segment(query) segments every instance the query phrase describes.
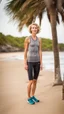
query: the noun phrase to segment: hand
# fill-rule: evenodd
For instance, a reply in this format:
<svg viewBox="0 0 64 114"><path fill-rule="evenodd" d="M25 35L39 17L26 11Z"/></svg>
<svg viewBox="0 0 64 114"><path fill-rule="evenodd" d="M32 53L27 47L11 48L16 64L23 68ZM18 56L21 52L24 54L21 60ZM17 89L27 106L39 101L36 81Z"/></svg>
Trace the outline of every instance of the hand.
<svg viewBox="0 0 64 114"><path fill-rule="evenodd" d="M40 70L44 69L43 68L42 64L41 66L40 64Z"/></svg>
<svg viewBox="0 0 64 114"><path fill-rule="evenodd" d="M28 70L28 65L26 63L24 66L25 70Z"/></svg>

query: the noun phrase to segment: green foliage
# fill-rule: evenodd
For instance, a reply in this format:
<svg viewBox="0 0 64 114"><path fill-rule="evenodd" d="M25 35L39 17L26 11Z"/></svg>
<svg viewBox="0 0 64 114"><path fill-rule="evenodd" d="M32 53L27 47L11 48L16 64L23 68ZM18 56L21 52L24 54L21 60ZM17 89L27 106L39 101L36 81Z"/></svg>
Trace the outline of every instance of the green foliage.
<svg viewBox="0 0 64 114"><path fill-rule="evenodd" d="M8 45L6 44L13 46L13 47L17 47L23 49L24 49L24 43L25 37L20 38L11 36L12 35L8 35L6 36L1 33L0 34L0 45Z"/></svg>
<svg viewBox="0 0 64 114"><path fill-rule="evenodd" d="M0 45L6 45L7 41L6 37L5 39L5 34L4 36L1 32L0 35Z"/></svg>
<svg viewBox="0 0 64 114"><path fill-rule="evenodd" d="M44 51L48 50L46 51L51 51L52 49L52 40L48 39L42 38L42 50Z"/></svg>
<svg viewBox="0 0 64 114"><path fill-rule="evenodd" d="M5 45L11 45L13 47L17 47L21 49L22 50L24 50L24 41L26 37L19 37L21 38L17 37L14 37L10 35L8 35L6 36L1 33L0 34L0 46ZM42 51L52 51L52 40L43 38L41 38L42 44ZM59 49L60 51L64 51L64 44L59 44Z"/></svg>
<svg viewBox="0 0 64 114"><path fill-rule="evenodd" d="M62 43L60 44L59 45L59 49L60 51L64 51L64 44Z"/></svg>

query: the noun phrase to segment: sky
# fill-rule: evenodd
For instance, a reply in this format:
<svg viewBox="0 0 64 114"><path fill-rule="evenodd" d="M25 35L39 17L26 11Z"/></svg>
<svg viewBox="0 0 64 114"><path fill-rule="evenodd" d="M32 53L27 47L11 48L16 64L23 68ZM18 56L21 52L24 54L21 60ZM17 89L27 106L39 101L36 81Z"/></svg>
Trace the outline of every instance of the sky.
<svg viewBox="0 0 64 114"><path fill-rule="evenodd" d="M1 32L6 35L18 36L19 37L25 36L29 36L30 34L27 27L25 25L20 33L18 30L17 22L16 24L14 21L10 21L10 16L7 15L4 9L4 7L6 3L7 0L0 0L0 32ZM52 39L51 28L49 21L48 21L46 13L44 13L41 25L41 29L39 34L38 35L39 37ZM64 43L64 25L61 20L61 16L60 18L60 25L57 24L57 30L58 42L60 43ZM37 25L39 22L38 17L36 20Z"/></svg>

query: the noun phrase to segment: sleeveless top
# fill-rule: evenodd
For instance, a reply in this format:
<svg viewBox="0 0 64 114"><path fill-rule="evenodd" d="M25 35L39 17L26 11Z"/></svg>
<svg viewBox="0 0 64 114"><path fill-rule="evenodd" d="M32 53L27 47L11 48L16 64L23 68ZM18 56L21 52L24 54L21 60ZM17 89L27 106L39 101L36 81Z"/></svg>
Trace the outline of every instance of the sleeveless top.
<svg viewBox="0 0 64 114"><path fill-rule="evenodd" d="M39 40L37 36L35 41L32 37L31 35L30 37L30 42L28 47L27 60L29 62L39 62L40 61L39 52Z"/></svg>

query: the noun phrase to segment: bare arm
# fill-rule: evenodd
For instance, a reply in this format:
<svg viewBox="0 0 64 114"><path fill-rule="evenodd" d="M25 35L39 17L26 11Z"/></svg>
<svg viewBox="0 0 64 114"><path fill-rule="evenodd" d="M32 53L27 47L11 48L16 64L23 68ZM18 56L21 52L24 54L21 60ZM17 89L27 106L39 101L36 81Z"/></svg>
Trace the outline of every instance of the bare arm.
<svg viewBox="0 0 64 114"><path fill-rule="evenodd" d="M27 69L27 54L29 42L28 39L29 41L28 36L25 40L24 45L24 64L26 71Z"/></svg>
<svg viewBox="0 0 64 114"><path fill-rule="evenodd" d="M42 68L42 50L41 39L39 39L39 51L40 61L40 65Z"/></svg>

